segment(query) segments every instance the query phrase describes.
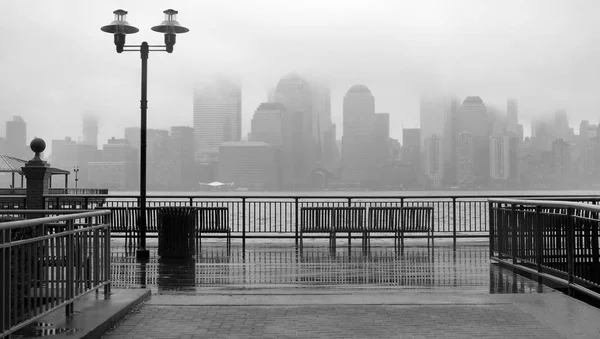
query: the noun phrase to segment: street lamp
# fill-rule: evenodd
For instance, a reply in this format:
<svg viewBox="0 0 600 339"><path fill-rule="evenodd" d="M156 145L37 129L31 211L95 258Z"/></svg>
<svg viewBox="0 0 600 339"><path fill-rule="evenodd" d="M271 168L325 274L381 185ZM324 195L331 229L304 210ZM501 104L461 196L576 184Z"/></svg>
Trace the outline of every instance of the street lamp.
<svg viewBox="0 0 600 339"><path fill-rule="evenodd" d="M77 190L78 186L78 174L79 170L78 166L75 166L73 170L75 174L75 187Z"/></svg>
<svg viewBox="0 0 600 339"><path fill-rule="evenodd" d="M139 202L140 206L139 231L139 246L136 253L136 258L149 258L149 252L146 248L146 161L147 99L147 64L148 56L150 51L165 51L171 54L176 40L176 34L187 33L189 29L180 25L176 19L177 11L172 9L164 10L165 19L160 25L150 28L154 31L163 33L165 45L150 45L145 41L138 45L125 45L125 38L127 34L137 33L139 29L130 25L126 20L127 11L119 9L114 11L115 19L110 25L103 26L100 30L114 35L114 41L117 53L136 51L140 52L142 63L141 86L141 105L140 152L140 197Z"/></svg>

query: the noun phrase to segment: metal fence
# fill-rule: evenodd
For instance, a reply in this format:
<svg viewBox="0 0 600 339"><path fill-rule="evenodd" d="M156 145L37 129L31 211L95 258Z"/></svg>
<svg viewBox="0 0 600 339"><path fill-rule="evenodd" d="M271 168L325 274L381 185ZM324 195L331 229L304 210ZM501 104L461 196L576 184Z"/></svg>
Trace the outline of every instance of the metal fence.
<svg viewBox="0 0 600 339"><path fill-rule="evenodd" d="M487 201L490 197L485 195L463 196L370 196L362 194L344 196L334 195L328 196L320 195L286 195L267 194L247 196L227 196L223 195L209 196L175 196L161 195L147 196L147 232L156 232L158 223L157 212L158 207L176 206L199 207L226 207L228 211L228 223L235 238L297 238L300 221L300 210L305 207L434 207L433 230L436 238L452 238L487 237L489 229L489 215L487 211ZM47 209L88 209L101 208L111 210L113 217L113 232L122 236L126 233L135 238L138 229L136 213L139 213L139 196L115 196L111 195L95 196L50 195L45 197ZM589 196L565 196L547 195L534 197L540 199L559 199L597 204L600 198ZM116 225L120 222L116 214L121 213L124 208L131 213L129 217L124 217L126 225ZM373 237L390 237L390 235L380 234ZM421 235L407 235L407 237L424 237Z"/></svg>
<svg viewBox="0 0 600 339"><path fill-rule="evenodd" d="M64 305L67 317L73 313L73 302L81 296L104 287L104 294L110 293L110 229L108 221L110 211L78 211L14 210L1 209L0 216L3 220L0 224L0 297L0 337L7 336L45 315Z"/></svg>
<svg viewBox="0 0 600 339"><path fill-rule="evenodd" d="M600 290L599 219L600 207L587 204L562 201L555 201L500 199L490 199L489 206L491 223L489 235L490 254L492 258L503 263L523 270L533 274L565 285L569 291L577 290L600 300Z"/></svg>

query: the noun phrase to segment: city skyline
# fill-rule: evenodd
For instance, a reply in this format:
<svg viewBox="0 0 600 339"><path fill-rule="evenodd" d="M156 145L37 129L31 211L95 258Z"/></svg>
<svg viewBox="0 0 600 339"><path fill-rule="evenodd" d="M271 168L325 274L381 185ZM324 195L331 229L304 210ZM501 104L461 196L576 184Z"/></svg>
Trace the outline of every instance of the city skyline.
<svg viewBox="0 0 600 339"><path fill-rule="evenodd" d="M294 71L323 78L330 88L332 120L341 136L343 95L353 84L366 84L377 98L378 111L390 113L391 136L401 140L401 128L418 127L420 95L430 92L452 93L462 98L478 95L489 105L503 108L507 98L517 98L526 136L530 130L529 123L534 115L563 109L569 113L571 126L584 119L596 124L600 103L592 90L597 87L599 69L595 62L600 53L595 46L598 32L592 19L599 5L594 2L532 1L525 4L509 1L492 7L471 1L451 4L441 1L405 4L378 2L367 6L359 2L329 3L323 4L309 1L290 8L261 1L249 5L234 1L228 4L180 4L179 20L193 32L179 39L177 53L164 60L158 55L151 58L148 123L150 128L167 128L171 125L192 125L192 89L195 82L206 77L210 71L226 71L240 75L242 86L242 135L249 133L252 114L282 76ZM0 79L4 115L21 115L28 123L29 135L55 140L68 135L75 139L79 137L81 113L92 111L100 118L100 140L121 136L122 127L137 126L139 78L134 58L118 58L110 47L111 40L98 29L112 19L110 13L122 4L115 1L83 6L76 2L46 3L37 1L38 6L19 6L20 2L8 1L7 18L0 24L7 28L17 21L23 26L17 35L6 34L6 43L14 48L3 59L0 69L7 76ZM153 26L161 17L163 3L134 1L127 4L130 22L139 27ZM142 33L131 37L129 41L160 41L161 36ZM44 48L44 63L38 62L29 45ZM64 22L77 29L63 33ZM50 130L44 128L50 124L60 125Z"/></svg>

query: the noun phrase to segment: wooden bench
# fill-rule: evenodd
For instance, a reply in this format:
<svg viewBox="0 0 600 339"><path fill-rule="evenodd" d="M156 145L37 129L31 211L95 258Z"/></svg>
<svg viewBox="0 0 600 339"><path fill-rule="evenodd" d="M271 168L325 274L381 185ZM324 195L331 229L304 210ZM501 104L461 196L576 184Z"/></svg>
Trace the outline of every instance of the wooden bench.
<svg viewBox="0 0 600 339"><path fill-rule="evenodd" d="M369 222L365 232L367 240L367 247L370 247L370 233L374 232L389 233L395 233L395 247L398 248L399 242L402 250L404 245L404 233L414 233L423 232L427 233L427 245L429 250L430 237L433 247L433 219L434 211L433 207L414 207L371 207L368 214Z"/></svg>
<svg viewBox="0 0 600 339"><path fill-rule="evenodd" d="M197 247L199 251L201 248L201 237L202 233L226 233L227 241L227 250L229 254L231 243L231 229L229 226L229 222L228 207L199 207L197 210Z"/></svg>
<svg viewBox="0 0 600 339"><path fill-rule="evenodd" d="M366 249L366 228L365 221L366 207L335 207L333 213L332 242L333 250L336 246L336 232L347 233L361 233L362 237L362 243L363 249Z"/></svg>
<svg viewBox="0 0 600 339"><path fill-rule="evenodd" d="M331 249L334 250L336 246L336 233L348 233L361 232L363 241L363 249L366 245L365 230L365 216L366 208L362 207L302 207L300 218L300 246L303 247L303 237L305 233L329 233L329 244Z"/></svg>
<svg viewBox="0 0 600 339"><path fill-rule="evenodd" d="M299 234L300 238L300 247L303 248L303 237L304 233L327 233L330 237L330 241L329 245L331 249L333 245L332 241L333 207L301 207L300 216Z"/></svg>

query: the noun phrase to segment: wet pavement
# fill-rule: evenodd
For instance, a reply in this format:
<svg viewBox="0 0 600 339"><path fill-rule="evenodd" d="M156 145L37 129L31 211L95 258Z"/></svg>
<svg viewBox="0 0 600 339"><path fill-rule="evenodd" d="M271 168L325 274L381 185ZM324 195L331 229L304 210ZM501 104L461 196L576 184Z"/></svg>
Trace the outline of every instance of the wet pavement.
<svg viewBox="0 0 600 339"><path fill-rule="evenodd" d="M113 283L115 288L148 288L154 293L150 300L129 314L115 327L106 334L106 338L433 338L600 338L600 310L546 286L490 263L487 242L463 242L454 250L451 242L436 241L435 251L419 241L409 241L403 253L395 253L392 243L380 241L367 253L362 252L360 246L338 246L335 254L328 252L326 241L307 241L301 253L290 241L256 242L248 243L245 251L235 243L229 253L221 242L215 242L203 246L203 251L188 261L164 260L156 256L155 244L151 243L151 259L144 263L138 263L129 252L116 241L113 245Z"/></svg>
<svg viewBox="0 0 600 339"><path fill-rule="evenodd" d="M292 241L248 242L244 252L240 245L233 244L229 254L223 242L205 243L201 253L187 260L175 259L161 259L157 254L155 241L149 240L151 258L142 264L135 259L135 253L122 246L119 240L114 240L112 252L112 274L113 288L149 288L156 294L192 294L202 292L206 287L253 288L264 286L273 287L287 286L300 287L362 286L399 288L464 289L495 293L520 293L543 292L544 286L490 263L487 242L463 242L454 250L451 242L436 241L435 249L427 247L423 241L415 240L407 243L403 253L397 253L391 241L381 240L374 242L369 252L362 252L359 241L351 247L338 245L334 254L329 251L325 240L307 240L301 252Z"/></svg>

